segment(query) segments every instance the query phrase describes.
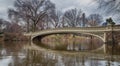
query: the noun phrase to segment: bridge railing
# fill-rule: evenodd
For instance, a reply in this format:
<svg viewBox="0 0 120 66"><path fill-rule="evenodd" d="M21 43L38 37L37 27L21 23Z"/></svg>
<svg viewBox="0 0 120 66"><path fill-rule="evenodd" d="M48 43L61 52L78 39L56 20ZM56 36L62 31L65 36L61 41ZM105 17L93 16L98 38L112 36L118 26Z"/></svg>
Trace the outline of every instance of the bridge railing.
<svg viewBox="0 0 120 66"><path fill-rule="evenodd" d="M112 27L115 29L120 29L120 25L116 25Z"/></svg>
<svg viewBox="0 0 120 66"><path fill-rule="evenodd" d="M43 30L34 32L33 33L43 32L50 31L54 31L52 30L56 31L65 30L67 31L68 30L76 30L87 31L85 30L90 31L88 30L97 31L105 31L106 29L106 27L67 27L63 28L56 28Z"/></svg>
<svg viewBox="0 0 120 66"><path fill-rule="evenodd" d="M48 29L34 32L27 33L30 35L31 34L32 36L32 33L36 33L43 32L54 31L52 30L57 31L61 31L59 30L63 31L61 30L67 30L65 31L70 30L75 30L88 31L111 31L112 28L115 30L116 29L120 29L120 25L116 25L112 27L111 28L110 24L109 26L105 26L93 27L72 27L58 28Z"/></svg>

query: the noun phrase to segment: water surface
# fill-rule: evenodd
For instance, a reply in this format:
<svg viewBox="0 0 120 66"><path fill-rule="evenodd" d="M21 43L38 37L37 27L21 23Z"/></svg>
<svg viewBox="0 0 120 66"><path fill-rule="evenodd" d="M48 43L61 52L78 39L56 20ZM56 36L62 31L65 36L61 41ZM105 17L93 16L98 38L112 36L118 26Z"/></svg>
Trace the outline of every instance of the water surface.
<svg viewBox="0 0 120 66"><path fill-rule="evenodd" d="M0 66L120 66L120 55L102 54L97 53L85 52L63 51L47 49L39 46L30 42L1 42L0 45Z"/></svg>

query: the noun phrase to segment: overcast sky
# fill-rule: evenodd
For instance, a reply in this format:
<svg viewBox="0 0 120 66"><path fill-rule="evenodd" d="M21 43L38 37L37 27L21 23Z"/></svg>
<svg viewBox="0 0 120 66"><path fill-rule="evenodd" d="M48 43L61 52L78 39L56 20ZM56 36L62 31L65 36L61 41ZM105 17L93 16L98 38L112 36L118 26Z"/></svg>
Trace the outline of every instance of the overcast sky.
<svg viewBox="0 0 120 66"><path fill-rule="evenodd" d="M62 10L63 12L67 10L67 9L76 8L80 9L88 15L94 13L99 13L97 9L98 4L94 1L96 0L50 0L54 3L55 3L58 10ZM15 0L0 0L0 18L8 19L7 18L7 12L8 8L12 8L13 6L13 4Z"/></svg>
<svg viewBox="0 0 120 66"><path fill-rule="evenodd" d="M60 10L64 11L68 9L75 8L80 8L80 9L88 14L92 13L95 8L96 10L96 5L98 5L94 2L92 1L94 0L50 0L57 5L55 6ZM12 8L13 6L14 0L0 0L0 18L3 18L7 19L7 10L8 8ZM95 13L95 12L94 11L94 13Z"/></svg>
<svg viewBox="0 0 120 66"><path fill-rule="evenodd" d="M64 9L64 10L72 8L79 8L83 10L90 10L94 8L95 8L96 4L96 3L92 1L94 0L63 0L65 1L61 0L50 0L56 4L56 7L59 7L60 9ZM91 9L91 7L92 7L92 8Z"/></svg>
<svg viewBox="0 0 120 66"><path fill-rule="evenodd" d="M7 12L8 8L14 7L13 6L13 4L14 0L0 0L0 18L8 19L7 18Z"/></svg>

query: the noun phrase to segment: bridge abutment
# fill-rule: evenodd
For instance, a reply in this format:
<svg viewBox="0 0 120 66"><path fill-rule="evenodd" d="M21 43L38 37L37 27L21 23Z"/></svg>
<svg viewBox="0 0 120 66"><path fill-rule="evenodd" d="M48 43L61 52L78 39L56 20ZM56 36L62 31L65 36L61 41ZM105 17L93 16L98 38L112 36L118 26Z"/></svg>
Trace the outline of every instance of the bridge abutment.
<svg viewBox="0 0 120 66"><path fill-rule="evenodd" d="M118 42L119 38L117 37L120 37L119 32L120 34L120 32L113 31L115 32L110 31L109 32L105 32L104 35L104 53L111 54L116 54L116 53L118 49L119 45L118 46L119 40Z"/></svg>
<svg viewBox="0 0 120 66"><path fill-rule="evenodd" d="M103 42L104 44L103 49L104 53L107 53L107 33L105 31L103 37L104 37L103 40L104 38Z"/></svg>

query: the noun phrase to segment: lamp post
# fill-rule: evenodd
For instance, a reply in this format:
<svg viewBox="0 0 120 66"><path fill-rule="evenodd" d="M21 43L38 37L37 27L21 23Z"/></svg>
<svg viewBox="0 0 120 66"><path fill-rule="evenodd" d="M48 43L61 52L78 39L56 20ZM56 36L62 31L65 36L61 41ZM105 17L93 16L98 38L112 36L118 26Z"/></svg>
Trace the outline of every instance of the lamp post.
<svg viewBox="0 0 120 66"><path fill-rule="evenodd" d="M110 41L112 45L112 53L113 55L115 43L114 34L113 28L115 24L115 22L113 22L112 18L108 18L107 20L106 18L106 22L110 25L111 29L111 41Z"/></svg>

